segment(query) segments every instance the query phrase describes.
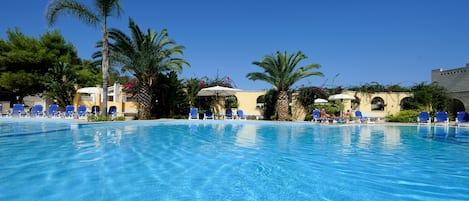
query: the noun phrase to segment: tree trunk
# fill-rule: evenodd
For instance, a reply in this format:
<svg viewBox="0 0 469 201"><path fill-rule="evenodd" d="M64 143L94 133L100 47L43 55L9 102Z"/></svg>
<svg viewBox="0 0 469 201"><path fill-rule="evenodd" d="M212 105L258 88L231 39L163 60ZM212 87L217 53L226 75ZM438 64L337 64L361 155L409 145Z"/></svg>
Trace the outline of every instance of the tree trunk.
<svg viewBox="0 0 469 201"><path fill-rule="evenodd" d="M288 104L288 93L285 91L280 91L277 99L276 110L277 110L278 120L282 121L286 121L289 120Z"/></svg>
<svg viewBox="0 0 469 201"><path fill-rule="evenodd" d="M107 112L108 94L108 86L109 66L109 52L108 35L106 27L106 23L104 23L102 28L103 34L102 58L102 66L103 92L103 102L102 107L103 105L102 111L102 115L107 116Z"/></svg>
<svg viewBox="0 0 469 201"><path fill-rule="evenodd" d="M137 95L138 107L139 119L143 119L142 120L146 119L150 119L152 103L151 100L152 100L150 92L150 86L146 83L142 83L139 89L139 93Z"/></svg>

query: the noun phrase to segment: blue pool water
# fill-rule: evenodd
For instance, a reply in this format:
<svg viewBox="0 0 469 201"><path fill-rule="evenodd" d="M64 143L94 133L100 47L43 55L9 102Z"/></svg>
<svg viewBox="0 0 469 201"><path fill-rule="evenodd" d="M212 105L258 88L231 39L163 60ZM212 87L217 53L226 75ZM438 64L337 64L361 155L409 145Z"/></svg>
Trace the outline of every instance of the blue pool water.
<svg viewBox="0 0 469 201"><path fill-rule="evenodd" d="M26 124L23 120L18 123L30 129L17 126L22 135L12 135L16 128L10 120L0 120L0 200L469 200L469 128L373 125L343 126L330 126L307 123L272 123L256 121L155 121L112 123L84 125L75 130L68 124L36 121Z"/></svg>

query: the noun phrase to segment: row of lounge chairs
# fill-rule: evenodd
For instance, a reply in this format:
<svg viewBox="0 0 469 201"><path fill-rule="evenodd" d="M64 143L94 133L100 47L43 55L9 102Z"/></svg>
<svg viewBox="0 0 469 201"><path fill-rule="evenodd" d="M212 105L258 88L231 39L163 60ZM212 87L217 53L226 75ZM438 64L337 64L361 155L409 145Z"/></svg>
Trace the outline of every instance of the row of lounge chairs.
<svg viewBox="0 0 469 201"><path fill-rule="evenodd" d="M311 120L314 122L327 122L331 123L335 121L335 122L340 123L344 123L348 122L350 118L348 116L340 117L332 117L322 116L321 118L321 114L320 110L316 109L314 111L313 109L312 115L313 119ZM363 115L361 111L357 110L356 112L355 110L355 119L357 123L374 123L371 118L365 117Z"/></svg>
<svg viewBox="0 0 469 201"><path fill-rule="evenodd" d="M59 111L59 107L57 104L53 104L49 105L48 109L49 110L45 111L43 105L34 105L30 111L25 111L25 107L24 104L14 104L10 112L6 113L5 116L2 112L1 116L12 117L44 117L55 118L53 117L60 118L86 118L89 114L96 115L100 113L100 107L96 105L92 106L91 110L88 111L86 106L82 105L78 106L77 110L75 112L75 107L72 105L67 105L64 111ZM110 106L109 111L109 115L113 116L117 115L117 106ZM0 111L3 111L3 107L0 103Z"/></svg>
<svg viewBox="0 0 469 201"><path fill-rule="evenodd" d="M238 109L236 112L236 115L233 115L233 112L231 108L227 108L224 115L218 117L223 117L223 119L233 119L246 120L246 116L244 114L243 110ZM191 108L190 110L188 119L191 120L198 120L199 118L199 112L198 108ZM215 118L215 116L212 111L208 110L207 109L204 113L203 121L204 120L214 120Z"/></svg>
<svg viewBox="0 0 469 201"><path fill-rule="evenodd" d="M433 123L436 125L445 125L445 126L449 125L449 122L448 113L443 111L438 111L435 116L434 119ZM455 120L455 122L457 126L469 126L469 113L468 113L464 111L460 111L459 113L458 111ZM431 119L430 114L429 112L423 111L422 113L421 111L417 120L418 124L430 124L432 123Z"/></svg>

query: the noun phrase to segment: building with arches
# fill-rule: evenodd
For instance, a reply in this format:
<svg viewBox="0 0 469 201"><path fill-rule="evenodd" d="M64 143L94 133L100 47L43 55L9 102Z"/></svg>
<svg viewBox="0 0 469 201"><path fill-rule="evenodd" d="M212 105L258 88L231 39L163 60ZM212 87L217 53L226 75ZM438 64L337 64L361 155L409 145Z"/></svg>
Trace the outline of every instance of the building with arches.
<svg viewBox="0 0 469 201"><path fill-rule="evenodd" d="M432 82L435 82L444 87L448 90L450 98L452 98L449 108L449 113L455 114L459 111L468 111L469 105L469 63L464 67L457 68L445 70L443 68L432 70L431 77Z"/></svg>
<svg viewBox="0 0 469 201"><path fill-rule="evenodd" d="M385 116L397 114L397 113L402 110L402 104L405 99L412 97L412 93L408 92L386 92L368 93L352 91L345 91L341 94L346 94L352 96L356 98L356 100L342 100L343 108L343 112L348 110L353 113L358 110L362 112L363 116L366 117L382 118L384 120ZM292 119L295 121L302 121L305 119L306 115L310 115L311 111L306 111L297 100L294 93L292 100Z"/></svg>

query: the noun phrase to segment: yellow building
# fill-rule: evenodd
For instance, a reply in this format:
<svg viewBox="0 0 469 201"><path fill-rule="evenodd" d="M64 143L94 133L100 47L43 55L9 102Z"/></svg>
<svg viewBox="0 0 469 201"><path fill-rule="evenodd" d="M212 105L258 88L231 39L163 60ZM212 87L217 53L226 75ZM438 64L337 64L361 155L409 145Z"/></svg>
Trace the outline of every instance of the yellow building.
<svg viewBox="0 0 469 201"><path fill-rule="evenodd" d="M137 103L135 100L128 98L126 94L122 91L123 87L117 83L112 86L108 88L108 111L110 106L116 106L117 110L117 115L119 116L136 115L138 111ZM103 105L102 102L103 101L102 94L102 89L99 85L95 87L90 87L82 88L78 89L76 94L74 98L73 104L77 109L79 105L85 105L90 113L92 106L98 105L102 110Z"/></svg>
<svg viewBox="0 0 469 201"><path fill-rule="evenodd" d="M343 100L343 112L348 110L353 113L358 110L361 111L364 117L372 117L384 119L386 116L395 114L402 110L401 105L403 100L412 96L412 93L406 92L389 92L367 93L352 91L345 91L341 94L346 94L352 96L356 98L355 100ZM296 99L298 95L297 93L293 94L292 103L292 119L295 121L304 121L306 115L310 115L311 111L306 111Z"/></svg>

